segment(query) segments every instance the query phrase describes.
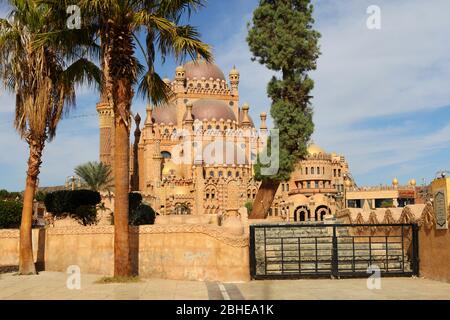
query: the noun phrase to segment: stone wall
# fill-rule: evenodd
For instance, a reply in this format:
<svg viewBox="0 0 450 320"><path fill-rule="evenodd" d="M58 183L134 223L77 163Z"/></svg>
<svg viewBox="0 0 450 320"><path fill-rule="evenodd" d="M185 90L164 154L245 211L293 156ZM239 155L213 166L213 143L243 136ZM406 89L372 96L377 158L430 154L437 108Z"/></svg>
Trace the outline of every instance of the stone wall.
<svg viewBox="0 0 450 320"><path fill-rule="evenodd" d="M442 281L450 282L450 230L437 230L434 228L429 228L421 227L419 234L419 246L420 268L420 275L426 278Z"/></svg>
<svg viewBox="0 0 450 320"><path fill-rule="evenodd" d="M247 236L235 236L226 232L220 227L212 225L183 225L161 226L142 226L132 229L130 238L133 270L146 279L151 277L178 280L218 281L228 282L249 281L249 242ZM34 230L35 257L40 257L44 262L45 270L65 272L70 265L78 265L82 272L103 275L113 275L113 250L114 228L110 226L91 227L50 228L45 231ZM18 231L0 230L0 266L18 265L18 247L19 235Z"/></svg>

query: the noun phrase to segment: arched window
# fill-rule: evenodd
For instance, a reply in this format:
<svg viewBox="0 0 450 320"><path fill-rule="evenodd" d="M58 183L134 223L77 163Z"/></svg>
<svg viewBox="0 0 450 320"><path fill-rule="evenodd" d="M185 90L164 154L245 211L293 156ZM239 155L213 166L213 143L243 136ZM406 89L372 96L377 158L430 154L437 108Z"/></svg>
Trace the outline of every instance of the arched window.
<svg viewBox="0 0 450 320"><path fill-rule="evenodd" d="M311 175L312 175L316 174L314 172L314 167L311 167Z"/></svg>
<svg viewBox="0 0 450 320"><path fill-rule="evenodd" d="M221 171L219 171L218 174L219 177L222 177L223 176L223 172Z"/></svg>
<svg viewBox="0 0 450 320"><path fill-rule="evenodd" d="M214 177L215 175L214 176L214 171L210 171L210 175L209 173L210 177Z"/></svg>
<svg viewBox="0 0 450 320"><path fill-rule="evenodd" d="M170 160L172 156L171 157L171 153L166 151L162 151L161 153L161 157L162 155L163 159L168 160Z"/></svg>
<svg viewBox="0 0 450 320"><path fill-rule="evenodd" d="M317 167L317 174L320 175L320 167Z"/></svg>
<svg viewBox="0 0 450 320"><path fill-rule="evenodd" d="M238 172L236 172L236 177L239 177L240 175L240 173Z"/></svg>
<svg viewBox="0 0 450 320"><path fill-rule="evenodd" d="M228 177L232 177L232 172L230 171L228 171Z"/></svg>
<svg viewBox="0 0 450 320"><path fill-rule="evenodd" d="M308 167L306 167L305 170L305 174L308 175Z"/></svg>

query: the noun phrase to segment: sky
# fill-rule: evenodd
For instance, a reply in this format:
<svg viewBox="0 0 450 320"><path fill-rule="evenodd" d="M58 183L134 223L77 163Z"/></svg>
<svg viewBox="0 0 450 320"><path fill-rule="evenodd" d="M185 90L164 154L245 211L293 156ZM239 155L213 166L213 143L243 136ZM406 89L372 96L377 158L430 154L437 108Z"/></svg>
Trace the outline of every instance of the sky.
<svg viewBox="0 0 450 320"><path fill-rule="evenodd" d="M372 185L389 184L395 176L405 185L413 177L420 184L431 181L439 170L450 169L450 46L448 38L450 31L450 19L446 16L450 10L450 0L339 0L313 0L315 7L315 27L322 35L320 42L322 54L318 62L318 69L310 74L315 82L313 100L315 132L311 140L329 152L335 152L345 156L358 185ZM251 21L253 11L258 4L258 0L208 0L207 6L192 16L189 22L199 28L203 40L213 47L215 61L227 75L235 64L241 74L240 95L241 101L250 103L250 113L258 126L260 112L271 110L266 91L267 83L274 74L263 66L251 60L251 55L246 41L247 23ZM46 146L40 177L40 186L62 185L78 164L98 159L99 132L95 106L98 101L98 91L81 87L77 96L77 107L60 124L56 139ZM12 126L14 99L1 88L0 93L0 189L24 190L28 146L22 142ZM371 5L377 5L381 10L381 30L370 30L365 23L370 16L366 9ZM177 62L170 58L164 65L158 64L157 70L161 76L173 78ZM133 111L145 115L146 101L136 97L133 104ZM5 15L6 7L0 7L0 17Z"/></svg>

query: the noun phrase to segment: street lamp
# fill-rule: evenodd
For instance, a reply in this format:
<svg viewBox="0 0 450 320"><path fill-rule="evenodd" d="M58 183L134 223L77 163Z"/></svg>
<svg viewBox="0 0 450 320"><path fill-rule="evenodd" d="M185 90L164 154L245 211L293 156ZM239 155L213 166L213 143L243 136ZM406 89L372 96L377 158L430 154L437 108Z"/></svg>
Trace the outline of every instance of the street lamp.
<svg viewBox="0 0 450 320"><path fill-rule="evenodd" d="M65 188L66 186L67 190L69 187L73 192L76 188L80 188L81 186L81 179L78 177L74 176L70 176L66 178Z"/></svg>

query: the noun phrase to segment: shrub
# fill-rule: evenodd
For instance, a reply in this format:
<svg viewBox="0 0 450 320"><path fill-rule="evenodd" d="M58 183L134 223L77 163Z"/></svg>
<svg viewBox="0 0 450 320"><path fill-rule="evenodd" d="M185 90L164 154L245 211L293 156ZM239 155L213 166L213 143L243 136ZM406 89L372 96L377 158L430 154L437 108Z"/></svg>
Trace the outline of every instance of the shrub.
<svg viewBox="0 0 450 320"><path fill-rule="evenodd" d="M39 202L43 202L45 201L46 193L42 191L37 191L39 192L36 192L35 196L35 200Z"/></svg>
<svg viewBox="0 0 450 320"><path fill-rule="evenodd" d="M18 202L14 201L0 201L0 228L18 228L21 222L22 204Z"/></svg>
<svg viewBox="0 0 450 320"><path fill-rule="evenodd" d="M141 194L137 193L129 193L129 225L136 226L143 225L154 224L155 219L156 215L155 211L149 206L142 203L143 198ZM111 215L111 224L114 225L114 212Z"/></svg>
<svg viewBox="0 0 450 320"><path fill-rule="evenodd" d="M95 206L87 205L82 205L75 210L75 213L71 214L70 216L75 220L84 226L94 225L98 223L97 216L97 211Z"/></svg>
<svg viewBox="0 0 450 320"><path fill-rule="evenodd" d="M129 224L133 226L145 225L149 225L154 224L156 215L155 211L149 206L144 204L140 204L135 210L131 211L130 210L129 220Z"/></svg>
<svg viewBox="0 0 450 320"><path fill-rule="evenodd" d="M87 190L81 190L67 191L58 191L51 193L47 194L44 201L47 211L51 213L56 216L62 216L66 214L76 214L77 209L82 206L90 206L94 207L101 202L101 197L99 192Z"/></svg>
<svg viewBox="0 0 450 320"><path fill-rule="evenodd" d="M132 192L134 193L129 193L129 212L135 211L141 204L143 199L141 194L140 193L136 193Z"/></svg>
<svg viewBox="0 0 450 320"><path fill-rule="evenodd" d="M7 190L3 189L1 189L0 192L0 200L12 201L21 200L22 198L22 194L18 192L8 192Z"/></svg>

